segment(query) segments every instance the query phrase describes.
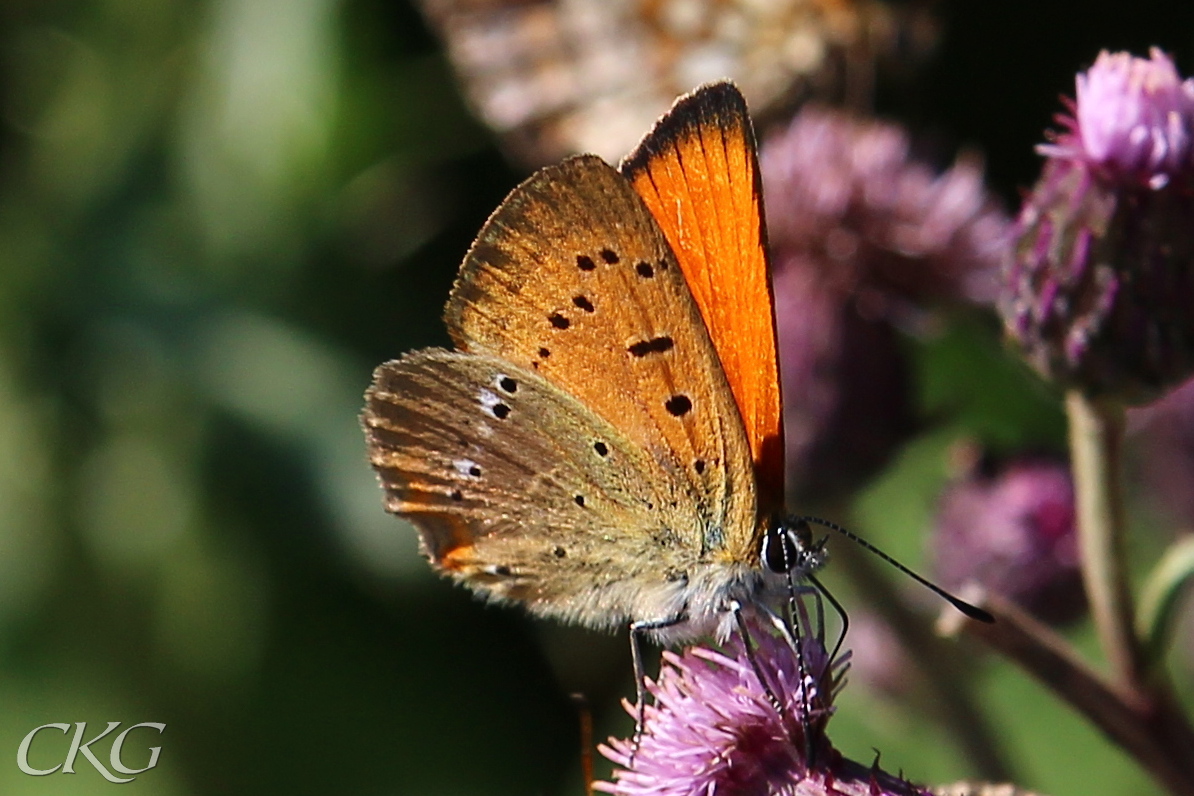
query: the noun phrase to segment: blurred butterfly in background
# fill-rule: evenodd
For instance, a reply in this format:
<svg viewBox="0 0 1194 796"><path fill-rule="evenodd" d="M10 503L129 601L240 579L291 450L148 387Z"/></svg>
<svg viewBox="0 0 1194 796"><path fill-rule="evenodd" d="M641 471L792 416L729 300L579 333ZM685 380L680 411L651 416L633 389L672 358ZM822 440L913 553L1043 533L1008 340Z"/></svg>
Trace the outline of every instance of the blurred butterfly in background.
<svg viewBox="0 0 1194 796"><path fill-rule="evenodd" d="M719 79L734 79L758 117L790 113L798 102L811 98L857 106L868 105L876 71L899 72L924 58L936 41L936 25L924 7L914 4L891 5L873 0L421 0L422 11L439 33L475 112L501 136L508 152L526 165L539 166L577 152L593 152L612 163L626 153L675 98L695 85Z"/></svg>

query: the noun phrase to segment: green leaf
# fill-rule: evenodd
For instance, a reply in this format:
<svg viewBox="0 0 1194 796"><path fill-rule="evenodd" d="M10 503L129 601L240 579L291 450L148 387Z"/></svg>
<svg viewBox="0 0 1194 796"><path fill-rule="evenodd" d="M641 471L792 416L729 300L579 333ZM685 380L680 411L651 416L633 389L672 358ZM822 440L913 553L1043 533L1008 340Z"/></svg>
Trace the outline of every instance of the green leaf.
<svg viewBox="0 0 1194 796"><path fill-rule="evenodd" d="M1137 616L1137 632L1144 642L1147 659L1150 663L1157 663L1165 651L1171 632L1173 620L1182 596L1194 578L1194 536L1186 536L1171 545L1150 574L1143 589Z"/></svg>

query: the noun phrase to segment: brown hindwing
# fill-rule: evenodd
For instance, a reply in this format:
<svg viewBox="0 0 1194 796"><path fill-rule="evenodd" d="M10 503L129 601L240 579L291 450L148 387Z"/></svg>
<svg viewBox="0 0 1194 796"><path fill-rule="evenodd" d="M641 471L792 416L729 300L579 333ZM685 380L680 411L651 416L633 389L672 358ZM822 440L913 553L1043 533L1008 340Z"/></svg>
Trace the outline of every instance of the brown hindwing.
<svg viewBox="0 0 1194 796"><path fill-rule="evenodd" d="M699 570L704 563L698 518L676 490L683 487L658 469L657 462L608 423L537 374L491 356L428 349L379 366L367 395L363 419L372 462L385 489L387 509L412 521L419 530L423 550L436 566L489 597L525 602L531 610L596 627L610 627L630 619L669 615L680 603L682 582L668 582Z"/></svg>

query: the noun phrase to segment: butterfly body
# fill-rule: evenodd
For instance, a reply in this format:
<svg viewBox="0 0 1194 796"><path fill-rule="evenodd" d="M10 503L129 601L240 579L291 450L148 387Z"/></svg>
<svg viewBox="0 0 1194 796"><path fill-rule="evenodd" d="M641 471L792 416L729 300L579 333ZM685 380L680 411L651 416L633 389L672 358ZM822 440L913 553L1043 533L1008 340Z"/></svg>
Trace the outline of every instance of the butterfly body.
<svg viewBox="0 0 1194 796"><path fill-rule="evenodd" d="M760 561L764 540L782 498L782 441L774 332L754 146L744 101L731 84L709 85L681 100L618 171L595 156L578 156L539 171L512 192L484 226L462 266L444 315L456 350L421 350L377 368L362 419L389 510L412 521L431 564L490 599L523 603L533 612L601 629L638 622L658 625L656 637L671 642L706 634L729 635L734 607L765 602L786 583Z"/></svg>

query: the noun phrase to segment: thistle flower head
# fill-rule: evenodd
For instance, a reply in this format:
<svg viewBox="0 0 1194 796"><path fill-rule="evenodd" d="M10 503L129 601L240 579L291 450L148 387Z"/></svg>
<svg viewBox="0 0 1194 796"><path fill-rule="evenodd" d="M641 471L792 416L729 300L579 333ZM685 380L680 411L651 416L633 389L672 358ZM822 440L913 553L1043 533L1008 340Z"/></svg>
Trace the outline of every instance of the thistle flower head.
<svg viewBox="0 0 1194 796"><path fill-rule="evenodd" d="M1149 59L1136 58L1127 53L1101 52L1092 68L1076 78L1076 99L1071 105L1072 115L1061 115L1058 120L1066 129L1054 143L1038 147L1039 152L1053 158L1081 160L1097 168L1105 178L1146 185L1155 189L1163 187L1177 176L1188 176L1194 166L1194 79L1181 80L1172 60L1157 48L1152 48Z"/></svg>
<svg viewBox="0 0 1194 796"><path fill-rule="evenodd" d="M678 654L665 650L659 678L646 686L655 703L646 708L641 741L636 751L632 739L613 739L599 751L615 763L614 782L596 782L595 789L622 796L702 796L856 794L872 795L922 793L901 780L846 761L834 750L823 732L831 714L834 695L841 685L848 655L831 662L823 644L808 634L795 645L753 620L749 625L755 663L766 682L764 687L738 634L720 651L694 646Z"/></svg>
<svg viewBox="0 0 1194 796"><path fill-rule="evenodd" d="M822 499L851 490L875 472L916 428L909 367L902 352L899 331L926 329L932 304L944 301L993 301L998 272L1009 242L1009 222L985 188L977 160L965 157L943 173L912 157L910 136L897 125L859 118L840 112L810 107L802 110L785 130L765 141L760 158L770 243L775 264L774 284L785 402L789 471L794 489L804 497Z"/></svg>
<svg viewBox="0 0 1194 796"><path fill-rule="evenodd" d="M844 113L811 107L796 115L789 128L765 142L760 158L769 233L778 273L789 267L816 269L828 283L861 302L863 314L897 320L900 308L940 298L982 301L993 298L994 279L1007 244L1008 220L984 187L981 166L975 158L964 157L943 173L912 157L910 135L897 125L854 117Z"/></svg>
<svg viewBox="0 0 1194 796"><path fill-rule="evenodd" d="M789 264L773 276L783 384L788 474L791 488L805 500L828 500L828 496L847 493L885 465L892 452L918 429L911 375L897 330L884 320L863 317L852 309L838 290L826 284L814 270Z"/></svg>
<svg viewBox="0 0 1194 796"><path fill-rule="evenodd" d="M939 500L934 542L936 575L944 587L957 590L970 580L1016 601L1046 621L1059 624L1077 619L1084 612L1085 602L1076 538L1074 488L1068 468L1062 462L1039 456L1023 456L999 465L979 466L947 488Z"/></svg>
<svg viewBox="0 0 1194 796"><path fill-rule="evenodd" d="M1191 135L1194 130L1194 80L1181 81L1171 60L1155 49L1148 60L1104 52L1089 72L1077 78L1077 100L1071 104L1072 115L1060 118L1066 131L1039 150L1048 157L1041 177L1024 203L1017 224L1015 253L1004 273L999 304L1007 333L1041 375L1069 387L1134 403L1148 401L1194 372L1194 235L1194 160Z"/></svg>

